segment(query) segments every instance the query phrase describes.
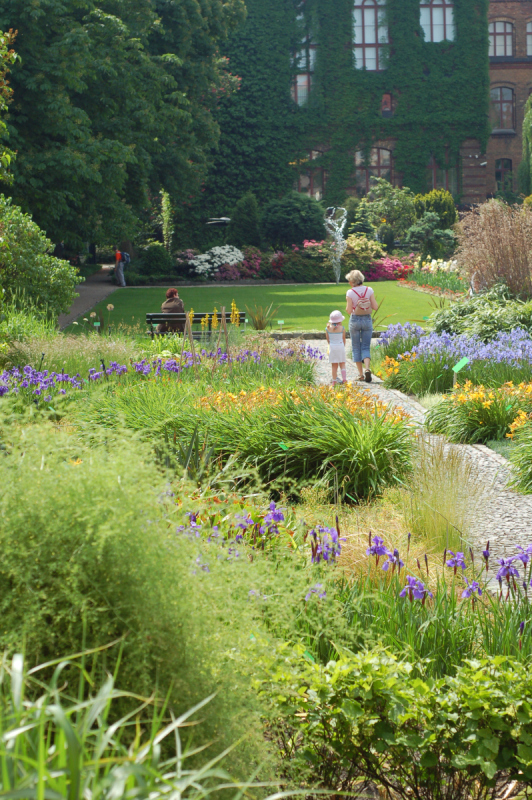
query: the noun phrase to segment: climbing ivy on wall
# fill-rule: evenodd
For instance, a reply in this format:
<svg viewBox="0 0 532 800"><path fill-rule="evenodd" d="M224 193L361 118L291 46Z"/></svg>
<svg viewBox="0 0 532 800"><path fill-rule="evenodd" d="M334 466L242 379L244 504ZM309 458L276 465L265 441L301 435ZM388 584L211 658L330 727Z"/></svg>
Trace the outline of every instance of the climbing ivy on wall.
<svg viewBox="0 0 532 800"><path fill-rule="evenodd" d="M419 0L387 0L385 7L391 42L387 50L387 69L377 72L355 69L352 45L354 0L247 0L248 19L223 50L230 58L230 70L243 78L239 94L221 103L218 119L222 133L202 198L205 213L226 214L245 192L252 189L261 204L290 190L298 176L298 160L303 161L312 148L324 152L314 164L326 168L328 176L325 203L337 203L345 200L346 191L354 186L354 152L361 149L367 152L378 141L394 140L394 170L402 175L403 184L420 193L426 190L427 165L432 154L441 168L458 163L461 142L469 138L477 139L484 149L489 135L488 0L454 0L456 34L454 42L425 43L420 23ZM290 89L296 70L294 54L306 28L318 48L311 95L305 107L299 109L290 98ZM393 94L395 110L392 118L382 118L381 103L384 92ZM304 23L295 18L303 11Z"/></svg>
<svg viewBox="0 0 532 800"><path fill-rule="evenodd" d="M425 43L420 23L419 0L387 0L386 13L390 34L387 69L377 72L355 69L350 44L354 0L307 0L305 5L310 25L317 19L319 43L313 96L308 106L308 139L330 148L322 160L329 172L326 201L338 202L353 183L353 154L355 150L367 150L377 141L394 139L394 170L402 174L403 184L418 192L426 190L426 168L432 153L440 166L457 163L462 142L469 138L479 139L482 148L486 146L489 133L489 78L487 13L489 0L454 0L456 34L454 42ZM382 118L381 101L383 93L392 93L396 106L393 118Z"/></svg>

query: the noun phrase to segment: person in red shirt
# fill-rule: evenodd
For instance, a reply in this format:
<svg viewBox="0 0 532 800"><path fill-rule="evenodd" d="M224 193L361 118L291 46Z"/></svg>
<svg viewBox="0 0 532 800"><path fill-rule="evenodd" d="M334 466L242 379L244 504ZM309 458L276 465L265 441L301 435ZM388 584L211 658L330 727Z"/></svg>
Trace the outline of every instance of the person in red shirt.
<svg viewBox="0 0 532 800"><path fill-rule="evenodd" d="M124 275L124 260L121 251L115 248L115 275L118 285L122 287L126 286Z"/></svg>

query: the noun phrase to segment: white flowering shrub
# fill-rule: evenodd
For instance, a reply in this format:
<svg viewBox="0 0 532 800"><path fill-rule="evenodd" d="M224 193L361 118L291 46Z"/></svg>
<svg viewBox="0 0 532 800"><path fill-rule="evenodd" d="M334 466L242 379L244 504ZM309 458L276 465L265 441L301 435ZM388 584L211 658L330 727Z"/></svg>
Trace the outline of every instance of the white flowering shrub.
<svg viewBox="0 0 532 800"><path fill-rule="evenodd" d="M196 274L205 277L211 277L222 265L235 265L244 261L244 255L238 248L228 245L218 246L212 248L204 254L196 256L192 262Z"/></svg>

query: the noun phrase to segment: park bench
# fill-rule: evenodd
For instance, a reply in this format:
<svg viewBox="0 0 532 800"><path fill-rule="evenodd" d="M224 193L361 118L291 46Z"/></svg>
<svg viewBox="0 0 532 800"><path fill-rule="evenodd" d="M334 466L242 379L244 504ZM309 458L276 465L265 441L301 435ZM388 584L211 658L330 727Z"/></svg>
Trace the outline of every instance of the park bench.
<svg viewBox="0 0 532 800"><path fill-rule="evenodd" d="M149 331L152 338L156 335L166 335L166 332L158 333L155 327L160 324L180 323L184 328L187 316L187 312L165 313L157 312L159 313L146 313L146 323L149 327ZM212 312L194 312L191 324L200 324L203 319L208 315L208 332L211 333L212 327ZM238 312L239 320L239 324L244 324L246 320L246 312ZM225 316L226 320L226 324L229 324L231 319L231 312L226 311ZM194 338L201 338L203 332L195 331L193 334ZM217 317L220 324L221 322L221 312L217 312Z"/></svg>

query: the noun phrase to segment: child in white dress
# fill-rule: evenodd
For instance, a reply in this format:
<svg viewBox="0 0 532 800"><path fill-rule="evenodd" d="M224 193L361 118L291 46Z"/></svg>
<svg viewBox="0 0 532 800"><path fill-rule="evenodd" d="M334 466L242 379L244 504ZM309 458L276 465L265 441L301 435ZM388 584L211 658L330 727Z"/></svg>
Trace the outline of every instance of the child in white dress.
<svg viewBox="0 0 532 800"><path fill-rule="evenodd" d="M346 354L345 350L346 338L345 328L342 324L344 317L340 311L336 310L330 314L329 321L326 330L326 335L329 346L329 361L331 365L332 373L332 384L341 383L345 383L347 379L346 374ZM338 366L340 366L342 377L341 381L337 380Z"/></svg>

